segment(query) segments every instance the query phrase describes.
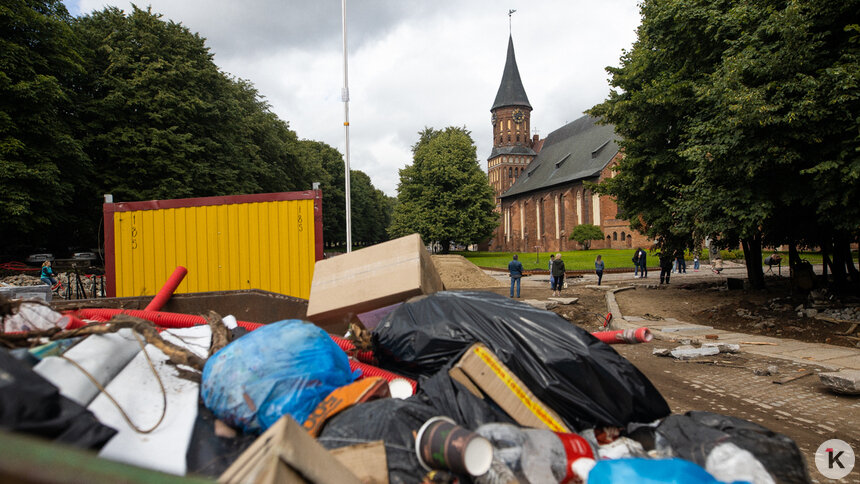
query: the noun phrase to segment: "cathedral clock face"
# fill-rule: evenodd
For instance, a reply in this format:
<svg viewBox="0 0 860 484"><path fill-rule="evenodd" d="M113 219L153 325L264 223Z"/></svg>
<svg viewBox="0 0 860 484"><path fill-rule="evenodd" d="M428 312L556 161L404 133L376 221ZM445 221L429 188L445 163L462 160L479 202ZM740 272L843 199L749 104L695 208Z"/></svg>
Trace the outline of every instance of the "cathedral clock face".
<svg viewBox="0 0 860 484"><path fill-rule="evenodd" d="M518 109L513 112L513 120L518 124L523 122L525 118L524 112Z"/></svg>

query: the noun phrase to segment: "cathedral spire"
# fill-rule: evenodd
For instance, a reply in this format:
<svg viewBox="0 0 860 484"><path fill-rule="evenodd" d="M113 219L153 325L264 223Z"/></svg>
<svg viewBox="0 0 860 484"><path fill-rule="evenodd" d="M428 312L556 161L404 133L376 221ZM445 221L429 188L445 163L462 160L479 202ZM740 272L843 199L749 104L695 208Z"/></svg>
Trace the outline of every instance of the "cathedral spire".
<svg viewBox="0 0 860 484"><path fill-rule="evenodd" d="M509 41L506 62L500 86L491 110L502 107L509 106L520 106L532 109L527 97L525 90L522 84L515 57L512 36L509 36Z"/></svg>

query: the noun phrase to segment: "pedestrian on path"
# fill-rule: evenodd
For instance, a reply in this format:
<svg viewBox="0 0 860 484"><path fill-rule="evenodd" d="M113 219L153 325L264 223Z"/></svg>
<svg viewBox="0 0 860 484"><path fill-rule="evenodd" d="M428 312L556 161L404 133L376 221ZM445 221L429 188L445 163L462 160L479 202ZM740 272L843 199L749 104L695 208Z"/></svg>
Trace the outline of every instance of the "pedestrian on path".
<svg viewBox="0 0 860 484"><path fill-rule="evenodd" d="M663 284L665 279L665 284L669 284L670 276L673 263L673 258L670 254L665 251L658 254L661 271L660 276L660 284Z"/></svg>
<svg viewBox="0 0 860 484"><path fill-rule="evenodd" d="M595 263L595 270L598 277L598 285L601 285L602 278L605 266L601 255L597 255Z"/></svg>
<svg viewBox="0 0 860 484"><path fill-rule="evenodd" d="M686 274L686 264L684 251L682 250L683 251L679 251L678 260L677 258L678 266L678 272Z"/></svg>
<svg viewBox="0 0 860 484"><path fill-rule="evenodd" d="M552 253L550 256L548 270L549 268L551 289L554 287L554 278L552 275L552 271L554 259L554 255Z"/></svg>
<svg viewBox="0 0 860 484"><path fill-rule="evenodd" d="M520 297L521 278L523 274L524 270L522 263L518 261L518 254L513 254L513 260L509 263L508 268L511 280L510 297L514 299L514 287L516 284L516 298Z"/></svg>
<svg viewBox="0 0 860 484"><path fill-rule="evenodd" d="M694 256L693 262L694 264L694 271L697 272L699 271L700 264L699 259L698 253L697 252Z"/></svg>
<svg viewBox="0 0 860 484"><path fill-rule="evenodd" d="M639 264L639 256L641 249L642 248L637 248L633 255L632 259L634 266L634 278L638 277L640 265Z"/></svg>
<svg viewBox="0 0 860 484"><path fill-rule="evenodd" d="M554 278L554 282L553 293L554 296L559 296L562 294L560 292L564 285L565 267L564 263L562 259L561 253L557 253L553 265L552 274Z"/></svg>
<svg viewBox="0 0 860 484"><path fill-rule="evenodd" d="M647 253L644 249L640 249L639 261L640 267L640 278L647 278Z"/></svg>

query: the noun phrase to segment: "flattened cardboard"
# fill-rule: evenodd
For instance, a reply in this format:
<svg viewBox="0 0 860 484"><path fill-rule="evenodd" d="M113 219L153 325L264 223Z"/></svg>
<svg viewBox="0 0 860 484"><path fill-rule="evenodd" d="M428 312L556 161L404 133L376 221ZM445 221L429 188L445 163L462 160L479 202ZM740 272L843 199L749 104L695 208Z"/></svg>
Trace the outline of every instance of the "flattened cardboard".
<svg viewBox="0 0 860 484"><path fill-rule="evenodd" d="M306 432L300 424L286 414L257 439L217 480L221 483L263 484L298 483L325 484L360 484L359 480L356 476Z"/></svg>
<svg viewBox="0 0 860 484"><path fill-rule="evenodd" d="M330 453L349 469L361 480L362 484L389 484L388 475L387 456L383 441L379 440L330 450Z"/></svg>
<svg viewBox="0 0 860 484"><path fill-rule="evenodd" d="M345 330L348 324L356 315L404 301L413 296L432 293L443 290L443 283L419 234L414 234L352 252L316 262L306 318L331 332Z"/></svg>
<svg viewBox="0 0 860 484"><path fill-rule="evenodd" d="M519 378L510 371L496 356L491 350L481 343L474 343L449 372L451 378L463 384L479 397L481 392L491 399L519 424L523 426L560 432L571 432L558 414L538 399ZM475 388L480 389L480 393L475 393Z"/></svg>

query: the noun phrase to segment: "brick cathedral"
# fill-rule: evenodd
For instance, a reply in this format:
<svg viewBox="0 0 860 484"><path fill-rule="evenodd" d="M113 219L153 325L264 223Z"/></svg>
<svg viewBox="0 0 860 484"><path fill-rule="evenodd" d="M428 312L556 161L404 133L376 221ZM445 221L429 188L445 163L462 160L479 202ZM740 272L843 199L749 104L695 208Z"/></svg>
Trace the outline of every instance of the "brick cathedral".
<svg viewBox="0 0 860 484"><path fill-rule="evenodd" d="M530 135L531 106L522 83L516 62L512 37L509 37L506 61L500 86L491 109L491 119L493 127L493 148L488 160L488 177L496 197L496 210L501 213L501 222L489 244L489 250L527 252L536 251L556 251L582 249L578 243L568 239L571 229L579 224L593 224L602 228L604 240L592 242L591 248L626 248L652 245L646 237L630 229L627 221L616 218L617 206L610 197L593 195L582 182L598 182L613 175L613 168L623 156L617 144L618 138L612 125L599 125L596 118L584 116L553 131L543 139Z"/></svg>

